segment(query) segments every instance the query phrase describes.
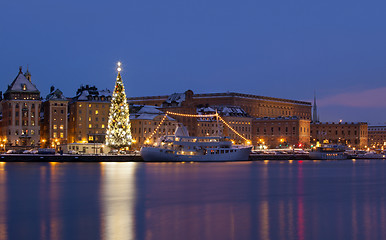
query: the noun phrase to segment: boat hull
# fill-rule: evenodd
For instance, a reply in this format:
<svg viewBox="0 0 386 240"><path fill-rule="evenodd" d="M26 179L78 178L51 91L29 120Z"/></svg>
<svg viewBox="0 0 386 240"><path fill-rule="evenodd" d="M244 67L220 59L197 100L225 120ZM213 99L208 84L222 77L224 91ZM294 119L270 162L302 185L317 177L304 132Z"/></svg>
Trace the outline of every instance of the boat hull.
<svg viewBox="0 0 386 240"><path fill-rule="evenodd" d="M141 155L145 162L151 162L209 162L213 162L236 161L248 161L252 146L250 147L232 148L233 152L228 151L227 153L212 154L198 155L186 155L176 154L173 152L162 149L155 147L141 147Z"/></svg>

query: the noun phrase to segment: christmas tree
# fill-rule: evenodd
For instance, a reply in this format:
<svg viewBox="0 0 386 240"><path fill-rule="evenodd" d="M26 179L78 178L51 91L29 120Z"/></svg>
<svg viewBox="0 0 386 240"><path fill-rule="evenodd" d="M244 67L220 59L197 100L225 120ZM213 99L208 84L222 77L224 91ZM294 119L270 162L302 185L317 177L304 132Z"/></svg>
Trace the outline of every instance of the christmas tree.
<svg viewBox="0 0 386 240"><path fill-rule="evenodd" d="M116 80L114 91L112 97L109 113L108 127L106 134L106 145L113 148L121 148L128 147L132 143L131 126L129 116L129 106L128 106L125 92L122 80L120 73L121 69L121 64L122 63L118 62L118 74Z"/></svg>

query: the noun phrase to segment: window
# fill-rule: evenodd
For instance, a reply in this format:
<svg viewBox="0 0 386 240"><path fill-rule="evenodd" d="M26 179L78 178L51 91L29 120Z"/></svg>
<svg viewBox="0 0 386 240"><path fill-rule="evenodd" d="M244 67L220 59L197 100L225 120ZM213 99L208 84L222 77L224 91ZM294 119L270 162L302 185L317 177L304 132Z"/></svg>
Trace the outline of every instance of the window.
<svg viewBox="0 0 386 240"><path fill-rule="evenodd" d="M61 110L61 114L65 113L64 112L64 110Z"/></svg>
<svg viewBox="0 0 386 240"><path fill-rule="evenodd" d="M53 132L53 138L57 138L57 133L55 132Z"/></svg>
<svg viewBox="0 0 386 240"><path fill-rule="evenodd" d="M53 125L53 129L57 130L55 129L57 129L57 125Z"/></svg>
<svg viewBox="0 0 386 240"><path fill-rule="evenodd" d="M90 108L93 106L90 104L87 106Z"/></svg>
<svg viewBox="0 0 386 240"><path fill-rule="evenodd" d="M89 141L93 141L94 137L93 139L93 136L89 136Z"/></svg>
<svg viewBox="0 0 386 240"><path fill-rule="evenodd" d="M89 128L92 128L92 124L89 124Z"/></svg>
<svg viewBox="0 0 386 240"><path fill-rule="evenodd" d="M82 104L79 104L79 107L82 107Z"/></svg>
<svg viewBox="0 0 386 240"><path fill-rule="evenodd" d="M63 138L64 136L63 132L60 132L60 138Z"/></svg>
<svg viewBox="0 0 386 240"><path fill-rule="evenodd" d="M105 125L103 124L102 123L101 128L105 128Z"/></svg>
<svg viewBox="0 0 386 240"><path fill-rule="evenodd" d="M62 131L64 129L64 125L60 125L59 129L60 128Z"/></svg>
<svg viewBox="0 0 386 240"><path fill-rule="evenodd" d="M35 126L35 121L33 119L31 122L32 127L33 126Z"/></svg>
<svg viewBox="0 0 386 240"><path fill-rule="evenodd" d="M92 121L92 119L93 118L89 117L88 121Z"/></svg>
<svg viewBox="0 0 386 240"><path fill-rule="evenodd" d="M31 130L31 135L34 135L35 133L35 131L33 130Z"/></svg>
<svg viewBox="0 0 386 240"><path fill-rule="evenodd" d="M27 90L27 88L26 84L22 84L22 90L25 91Z"/></svg>
<svg viewBox="0 0 386 240"><path fill-rule="evenodd" d="M95 114L98 115L99 111L97 110L96 109Z"/></svg>

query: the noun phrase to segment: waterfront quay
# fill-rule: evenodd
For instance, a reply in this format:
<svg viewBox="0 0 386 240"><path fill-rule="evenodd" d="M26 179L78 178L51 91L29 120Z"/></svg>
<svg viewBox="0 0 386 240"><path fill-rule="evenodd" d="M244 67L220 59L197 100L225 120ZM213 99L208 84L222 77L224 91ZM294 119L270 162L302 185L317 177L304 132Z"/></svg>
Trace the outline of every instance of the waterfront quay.
<svg viewBox="0 0 386 240"><path fill-rule="evenodd" d="M80 155L76 154L65 154L61 155L57 154L53 155L47 154L0 154L0 162L144 162L143 158L138 154L111 155L92 155L84 154ZM307 154L279 154L275 155L271 154L251 154L249 158L250 161L277 160L311 160Z"/></svg>

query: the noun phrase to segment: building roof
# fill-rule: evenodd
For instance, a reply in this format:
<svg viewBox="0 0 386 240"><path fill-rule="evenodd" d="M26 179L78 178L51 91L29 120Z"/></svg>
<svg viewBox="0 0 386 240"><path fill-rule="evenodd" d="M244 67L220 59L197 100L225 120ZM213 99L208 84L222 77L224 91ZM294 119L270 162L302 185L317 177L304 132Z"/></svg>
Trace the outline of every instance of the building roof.
<svg viewBox="0 0 386 240"><path fill-rule="evenodd" d="M219 105L217 106L209 106L205 107L197 108L197 113L200 114L213 114L217 111L218 112L220 116L225 116L244 117L250 117L246 111L240 107L239 106Z"/></svg>
<svg viewBox="0 0 386 240"><path fill-rule="evenodd" d="M58 89L55 89L55 90L51 92L46 96L46 100L58 100L67 101L67 99L63 94L63 92Z"/></svg>
<svg viewBox="0 0 386 240"><path fill-rule="evenodd" d="M72 98L72 101L91 101L108 102L111 100L111 96L112 94L110 90L106 89L98 91L98 90L95 86L91 86L87 85L86 86L82 85L76 92L76 96Z"/></svg>
<svg viewBox="0 0 386 240"><path fill-rule="evenodd" d="M13 82L9 85L8 84L8 88L5 93L10 92L19 92L36 93L40 93L39 91L34 84L27 79L23 74L20 67L20 70L17 76Z"/></svg>
<svg viewBox="0 0 386 240"><path fill-rule="evenodd" d="M137 119L148 120L152 120L156 118L158 116L164 115L165 113L159 110L156 106L142 105L131 105L130 108L130 120ZM168 116L167 115L167 120L171 121L175 121L176 120L172 118Z"/></svg>
<svg viewBox="0 0 386 240"><path fill-rule="evenodd" d="M228 92L224 93L215 93L197 94L193 94L193 99L206 98L221 98L225 97L236 98L240 98L260 100L270 101L277 102L295 104L300 105L311 106L310 102L279 98L262 96L250 94L237 93L233 92ZM133 97L128 97L128 101L132 102L141 101L164 101L169 104L173 102L181 103L181 101L185 101L186 92L184 93L174 93L168 96L155 96Z"/></svg>

